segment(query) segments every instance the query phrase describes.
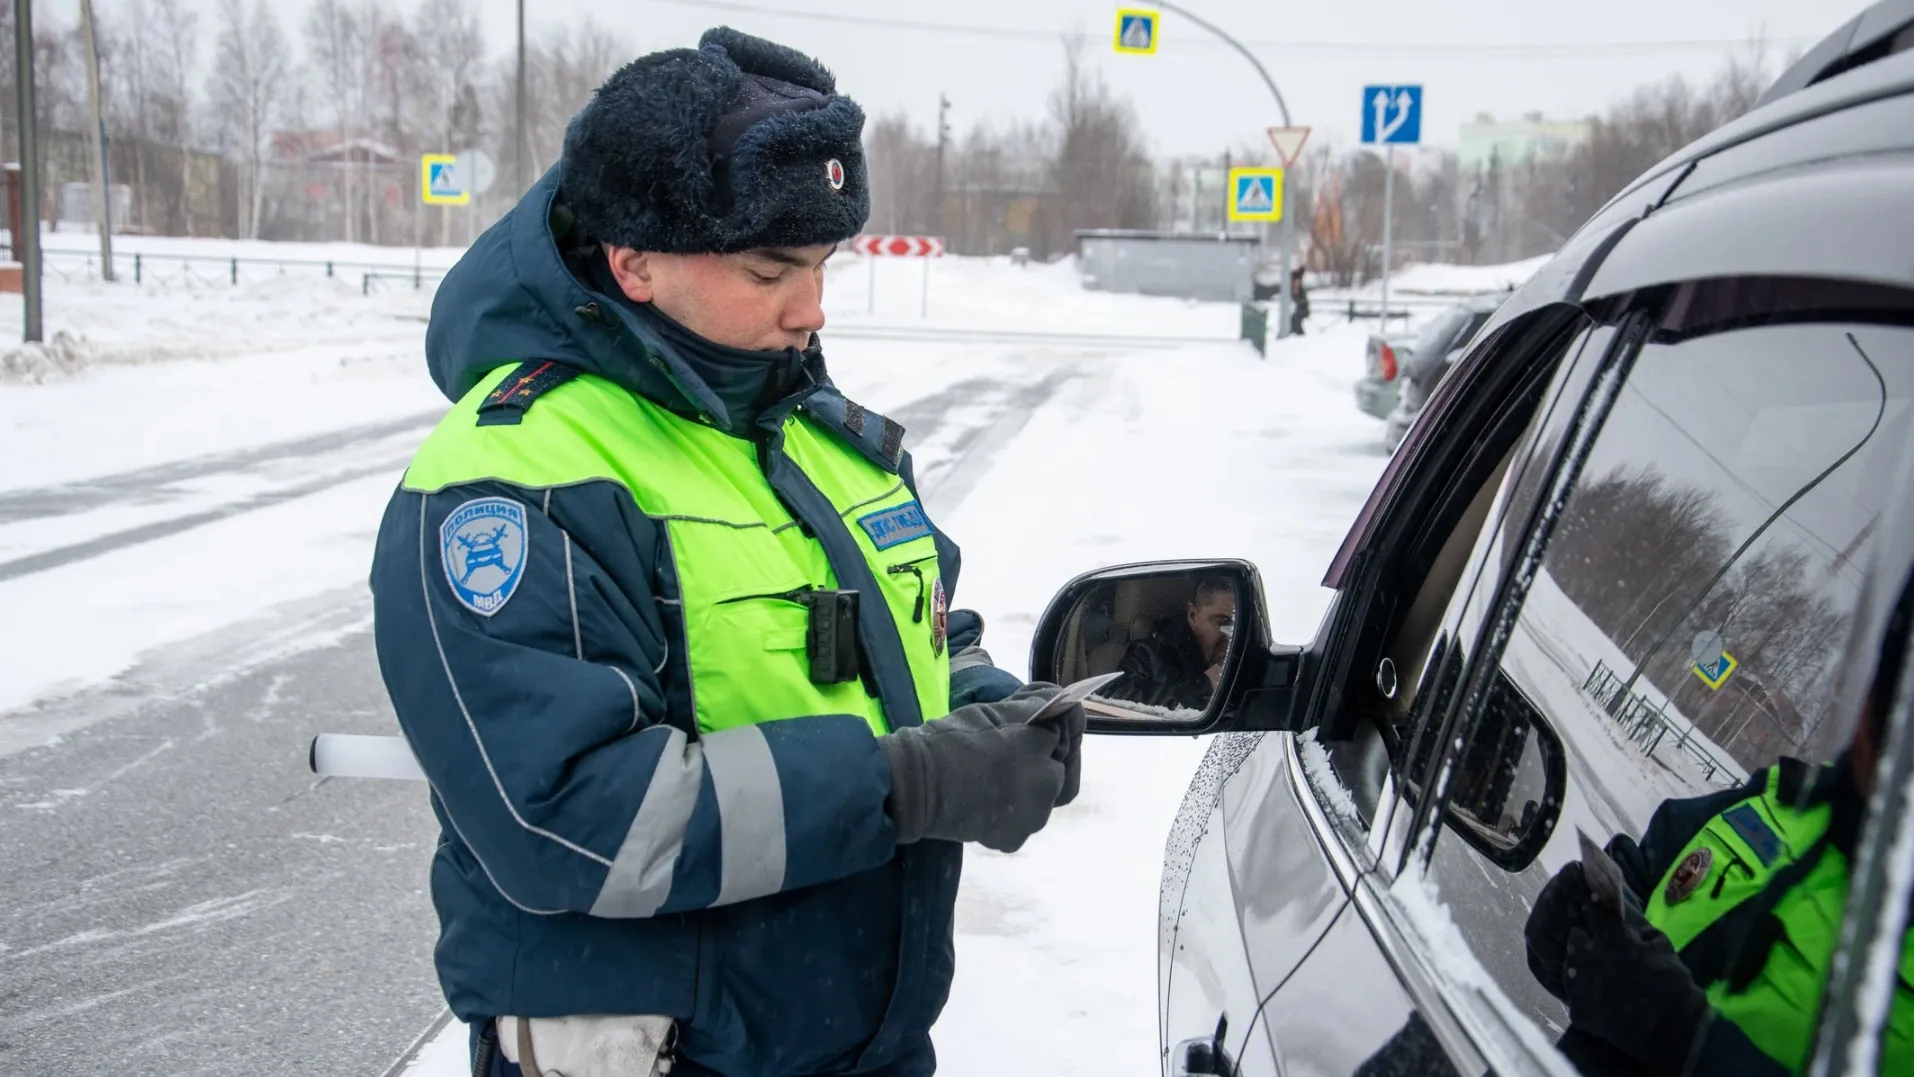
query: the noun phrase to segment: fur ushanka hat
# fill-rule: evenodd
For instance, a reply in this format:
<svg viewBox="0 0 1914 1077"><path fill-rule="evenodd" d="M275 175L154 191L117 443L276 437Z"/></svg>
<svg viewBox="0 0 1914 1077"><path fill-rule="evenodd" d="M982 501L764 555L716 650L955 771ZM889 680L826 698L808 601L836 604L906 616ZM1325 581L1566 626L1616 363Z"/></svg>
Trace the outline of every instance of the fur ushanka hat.
<svg viewBox="0 0 1914 1077"><path fill-rule="evenodd" d="M659 253L730 253L766 247L796 247L839 242L860 232L869 214L868 177L860 138L865 115L854 101L835 92L835 78L818 62L790 48L722 27L705 32L697 49L667 50L638 58L613 74L569 124L562 149L560 196L592 239L605 243Z"/></svg>

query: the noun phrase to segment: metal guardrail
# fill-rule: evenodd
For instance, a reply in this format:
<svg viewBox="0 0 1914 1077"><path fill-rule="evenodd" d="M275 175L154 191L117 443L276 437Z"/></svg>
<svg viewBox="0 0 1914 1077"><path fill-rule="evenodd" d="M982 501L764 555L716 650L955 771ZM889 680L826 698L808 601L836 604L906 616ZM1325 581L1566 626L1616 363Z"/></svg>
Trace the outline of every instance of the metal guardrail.
<svg viewBox="0 0 1914 1077"><path fill-rule="evenodd" d="M449 270L425 269L421 267L413 270L393 271L368 271L362 274L362 295L369 295L374 284L381 281L396 281L409 282L415 290L421 290L426 279L436 281L443 278Z"/></svg>
<svg viewBox="0 0 1914 1077"><path fill-rule="evenodd" d="M1312 297L1312 305L1324 310L1341 309L1347 322L1362 320L1381 320L1382 312L1380 299L1331 294ZM1431 296L1412 296L1392 296L1389 303L1389 321L1407 320L1419 312L1448 308L1462 301L1463 297Z"/></svg>
<svg viewBox="0 0 1914 1077"><path fill-rule="evenodd" d="M215 283L239 284L243 267L272 267L282 276L289 268L323 270L324 277L331 278L355 271L362 272L362 294L368 294L372 280L402 279L422 288L424 280L441 278L447 271L439 268L393 262L362 262L358 261L179 254L130 251L115 258L116 267L131 263L133 283L144 283L149 279L162 282ZM42 249L43 268L59 275L64 280L97 279L99 272L98 252ZM12 258L10 243L0 243L0 255ZM204 266L219 268L208 273Z"/></svg>
<svg viewBox="0 0 1914 1077"><path fill-rule="evenodd" d="M1634 692L1613 715L1625 738L1643 749L1650 757L1672 732L1675 737L1675 747L1691 756L1706 772L1706 779L1713 783L1720 774L1727 778L1725 787L1732 787L1742 780L1733 764L1718 757L1694 737L1696 731L1691 722L1686 730L1677 726L1665 714L1671 702L1666 696L1658 707L1644 693ZM1624 681L1598 660L1581 687L1582 691L1607 712Z"/></svg>

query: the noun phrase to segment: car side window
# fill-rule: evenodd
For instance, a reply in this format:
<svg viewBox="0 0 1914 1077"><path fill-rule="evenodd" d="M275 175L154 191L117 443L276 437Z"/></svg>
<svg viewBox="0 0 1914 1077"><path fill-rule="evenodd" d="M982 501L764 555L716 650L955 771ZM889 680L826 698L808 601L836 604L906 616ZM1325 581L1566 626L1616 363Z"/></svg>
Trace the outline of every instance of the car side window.
<svg viewBox="0 0 1914 1077"><path fill-rule="evenodd" d="M1610 325L1593 325L1575 334L1561 351L1543 401L1500 474L1497 487L1480 491L1479 526L1467 535L1453 535L1450 542L1467 541L1443 553L1453 561L1447 586L1426 587L1417 597L1388 651L1401 683L1394 716L1399 733L1398 761L1408 794L1415 796L1438 756L1435 750L1467 656L1468 646L1455 646L1456 640L1473 641L1480 628L1482 611L1519 551L1526 515L1586 391L1595 367L1614 342L1616 330Z"/></svg>
<svg viewBox="0 0 1914 1077"><path fill-rule="evenodd" d="M1536 521L1522 542L1508 542L1517 581L1498 610L1492 595L1475 596L1484 616L1479 699L1455 720L1444 827L1436 837L1427 873L1472 951L1508 998L1554 1038L1565 1035L1566 1011L1546 953L1538 964L1524 933L1543 885L1579 855L1579 833L1609 847L1651 923L1668 932L1698 983L1761 975L1774 945L1795 945L1812 965L1832 954L1779 928L1780 936L1711 942L1670 925L1721 915L1763 888L1796 833L1768 818L1711 822L1783 780L1837 783L1853 716L1831 714L1834 684L1873 530L1907 450L1914 411L1914 330L1856 319L1872 309L1914 310L1914 296L1858 286L1827 315L1749 299L1762 291L1734 282L1696 282L1657 298L1654 327L1611 396L1590 392L1599 426L1552 478L1515 491L1509 521ZM1784 1062L1799 1045L1787 1021L1750 1030L1755 1047Z"/></svg>
<svg viewBox="0 0 1914 1077"><path fill-rule="evenodd" d="M1400 531L1382 527L1372 537L1372 562L1388 566L1353 585L1368 587L1388 618L1372 644L1354 644L1362 653L1351 666L1350 684L1340 695L1344 721L1336 733L1316 744L1316 733L1305 735L1304 766L1331 819L1349 829L1350 844L1359 844L1393 801L1387 790L1391 771L1403 759L1402 740L1443 609L1475 574L1473 553L1496 527L1499 491L1530 451L1532 430L1560 392L1552 374L1565 357L1573 356L1587 336L1573 318L1536 339L1518 332L1496 340L1482 365L1501 369L1482 395L1501 397L1499 406L1480 408L1455 424L1464 431L1448 440L1460 451L1421 459L1417 471L1394 478L1411 493L1391 515L1415 524ZM1386 696L1379 686L1385 678L1396 683Z"/></svg>

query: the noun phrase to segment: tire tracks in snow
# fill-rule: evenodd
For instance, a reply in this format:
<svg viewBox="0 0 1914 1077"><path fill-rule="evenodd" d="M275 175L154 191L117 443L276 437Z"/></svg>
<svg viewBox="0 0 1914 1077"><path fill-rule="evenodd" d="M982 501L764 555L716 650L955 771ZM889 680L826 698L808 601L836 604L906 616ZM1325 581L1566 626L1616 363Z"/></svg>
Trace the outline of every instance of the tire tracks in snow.
<svg viewBox="0 0 1914 1077"><path fill-rule="evenodd" d="M288 461L319 462L369 443L415 432L423 435L441 416L431 412L74 482L0 493L0 526L125 505L154 505L187 498L192 492L180 488L187 482L257 473ZM922 487L937 491L945 508L952 507L972 490L990 458L1074 372L1061 367L1033 384L975 377L902 405L892 415L921 445L951 431L954 414L983 412L982 420L957 428L946 452L927 461ZM113 531L0 562L0 583L64 566L331 489L339 485L401 468L412 450L409 446L375 462L340 468L195 511Z"/></svg>
<svg viewBox="0 0 1914 1077"><path fill-rule="evenodd" d="M440 410L330 431L322 434L242 448L72 482L0 492L0 525L70 514L116 504L139 503L169 496L169 489L187 481L241 472L291 459L305 459L354 446L363 442L426 429L443 417Z"/></svg>

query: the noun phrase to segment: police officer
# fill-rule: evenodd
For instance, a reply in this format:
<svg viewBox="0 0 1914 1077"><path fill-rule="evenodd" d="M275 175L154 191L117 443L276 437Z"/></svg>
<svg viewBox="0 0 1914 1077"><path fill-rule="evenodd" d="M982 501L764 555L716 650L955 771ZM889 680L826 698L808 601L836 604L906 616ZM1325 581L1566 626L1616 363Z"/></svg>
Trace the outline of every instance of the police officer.
<svg viewBox="0 0 1914 1077"><path fill-rule="evenodd" d="M897 424L844 398L829 379L818 342L823 263L869 214L861 112L814 59L722 27L691 48L646 55L614 74L568 126L561 161L457 263L436 295L426 341L432 377L456 404L419 450L385 514L372 573L378 659L400 723L426 774L444 834L431 866L439 979L453 1011L472 1026L476 1072L491 1075L750 1077L850 1073L912 1077L935 1071L929 1032L948 995L962 841L1014 852L1076 793L1082 709L1031 722L1055 686L1025 685L989 664L976 615L949 609L959 551L927 518Z"/></svg>
<svg viewBox="0 0 1914 1077"><path fill-rule="evenodd" d="M1856 717L1851 741L1834 761L1816 766L1786 757L1732 791L1660 804L1640 842L1617 835L1606 849L1622 869L1628 890L1621 915L1594 901L1580 862L1567 865L1544 886L1526 924L1527 963L1540 983L1568 1005L1570 1026L1559 1045L1586 1074L1623 1074L1770 1077L1801 1072L1812 1050L1816 1022L1840 934L1852 862L1903 668L1914 612L1914 473L1904 469L1897 499L1876 528L1876 548L1841 668L1846 679L1833 714ZM1914 931L1904 938L1899 982L1881 1045L1881 1073L1914 1073L1914 992L1904 971L1914 967Z"/></svg>

